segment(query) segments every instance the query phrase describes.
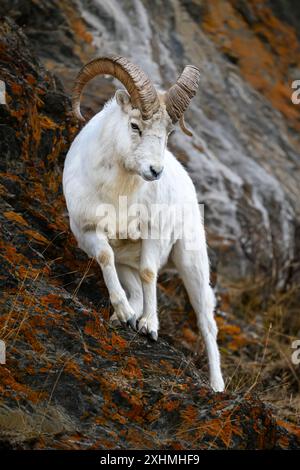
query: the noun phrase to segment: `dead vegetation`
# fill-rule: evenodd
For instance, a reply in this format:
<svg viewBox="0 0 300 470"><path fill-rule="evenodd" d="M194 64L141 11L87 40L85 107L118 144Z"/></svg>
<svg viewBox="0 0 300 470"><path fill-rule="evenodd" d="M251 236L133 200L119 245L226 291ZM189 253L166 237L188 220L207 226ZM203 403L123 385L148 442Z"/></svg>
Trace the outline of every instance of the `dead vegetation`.
<svg viewBox="0 0 300 470"><path fill-rule="evenodd" d="M297 424L300 422L300 383L299 366L292 363L291 357L293 352L292 345L293 341L299 339L300 331L299 302L300 296L300 286L294 286L283 292L274 292L267 296L269 289L265 282L259 282L249 286L237 287L231 290L233 315L237 315L238 319L249 326L248 328L254 341L236 353L225 356L224 365L227 374L231 379L230 389L236 391L245 391L248 386L251 391L256 391L261 399L272 404L276 409L278 415Z"/></svg>
<svg viewBox="0 0 300 470"><path fill-rule="evenodd" d="M7 440L13 445L19 445L25 442L35 441L39 438L46 437L52 437L57 436L65 432L70 432L74 431L74 425L71 420L59 406L54 406L52 405L44 407L38 406L29 411L19 406L19 408L10 408L9 406L1 404L0 409L0 437L1 441Z"/></svg>
<svg viewBox="0 0 300 470"><path fill-rule="evenodd" d="M300 287L292 287L283 292L273 291L267 282L259 281L241 285L227 286L219 295L219 307L217 313L217 319L219 327L219 341L222 357L223 370L226 380L226 389L231 392L244 394L255 393L264 401L272 405L277 416L299 425L300 419L300 376L299 371L300 365L293 364L291 358L293 352L292 345L293 341L300 339L300 322L299 309ZM180 341L182 346L192 352L194 360L201 368L205 369L203 345L197 334L197 328L194 315L180 281L172 281L171 277L164 276L160 286L160 297L165 305L161 312L161 322L162 328L170 331L169 335L173 337L172 342Z"/></svg>

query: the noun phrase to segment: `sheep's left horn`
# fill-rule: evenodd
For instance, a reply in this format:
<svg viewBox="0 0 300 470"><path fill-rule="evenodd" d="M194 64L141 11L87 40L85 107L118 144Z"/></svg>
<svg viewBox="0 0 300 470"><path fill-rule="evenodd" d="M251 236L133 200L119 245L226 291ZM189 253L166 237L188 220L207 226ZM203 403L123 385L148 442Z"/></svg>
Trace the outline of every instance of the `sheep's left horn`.
<svg viewBox="0 0 300 470"><path fill-rule="evenodd" d="M186 128L184 124L184 120L183 116L191 100L196 93L197 89L199 85L200 77L200 72L198 68L191 65L187 65L184 69L182 73L174 85L166 92L165 97L165 102L167 111L173 123L180 121L181 127L184 132L188 135L192 135Z"/></svg>

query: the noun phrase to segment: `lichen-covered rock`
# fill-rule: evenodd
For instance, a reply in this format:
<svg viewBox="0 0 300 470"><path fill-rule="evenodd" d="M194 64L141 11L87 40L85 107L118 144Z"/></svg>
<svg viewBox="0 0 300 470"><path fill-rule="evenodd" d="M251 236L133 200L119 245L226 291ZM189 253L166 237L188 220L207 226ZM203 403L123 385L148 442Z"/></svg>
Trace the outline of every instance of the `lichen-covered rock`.
<svg viewBox="0 0 300 470"><path fill-rule="evenodd" d="M25 30L43 63L61 78L68 92L81 63L97 55L120 53L138 63L160 87L169 87L187 62L198 65L203 72L199 92L192 102L186 117L192 124L194 135L192 139L177 132L170 140L171 147L187 166L196 184L200 202L205 203L205 220L210 243L214 250L220 278L227 282L243 279L268 277L276 287L284 287L299 276L299 204L298 183L300 176L299 107L291 102L291 82L299 77L300 45L297 33L297 14L291 18L289 2L268 1L218 0L212 2L176 0L157 1L145 0L115 2L107 1L41 0L38 4L29 0L2 0L2 12L13 17ZM103 79L90 82L83 104L95 112L112 93L116 83ZM277 11L292 24L282 21L276 15Z"/></svg>
<svg viewBox="0 0 300 470"><path fill-rule="evenodd" d="M250 394L213 394L205 382L205 356L202 364L195 364L192 356L163 333L157 344L150 343L147 339L127 330L115 329L108 325L109 304L99 268L78 250L69 231L61 189L61 173L64 155L77 130L71 117L69 100L58 81L38 63L23 34L11 20L1 20L0 25L0 79L6 83L6 105L0 105L1 203L1 264L0 279L2 288L0 324L1 338L7 345L7 363L0 366L0 446L8 448L98 449L121 448L207 449L224 448L296 448L299 444L299 430L291 424L277 421L269 407ZM188 343L193 338L193 331L183 332ZM160 296L168 296L168 290L165 283Z"/></svg>

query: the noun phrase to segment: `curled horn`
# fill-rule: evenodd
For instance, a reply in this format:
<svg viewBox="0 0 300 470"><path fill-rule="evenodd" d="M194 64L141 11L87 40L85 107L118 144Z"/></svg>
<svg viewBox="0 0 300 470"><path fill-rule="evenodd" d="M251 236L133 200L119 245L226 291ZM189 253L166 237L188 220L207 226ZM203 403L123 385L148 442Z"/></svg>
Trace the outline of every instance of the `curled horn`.
<svg viewBox="0 0 300 470"><path fill-rule="evenodd" d="M74 113L77 118L83 121L85 120L80 111L80 100L83 89L88 82L98 75L110 75L118 79L126 88L131 98L132 105L141 111L143 119L147 120L153 116L159 109L159 102L156 90L151 82L144 72L136 65L132 64L129 60L121 56L113 56L111 57L102 57L94 59L85 65L80 71L75 81L72 96L72 108Z"/></svg>
<svg viewBox="0 0 300 470"><path fill-rule="evenodd" d="M168 113L171 118L173 123L179 121L181 129L189 136L193 134L185 127L184 114L191 100L196 93L200 79L200 72L198 68L189 64L184 69L182 73L174 85L166 92L165 99L166 108Z"/></svg>

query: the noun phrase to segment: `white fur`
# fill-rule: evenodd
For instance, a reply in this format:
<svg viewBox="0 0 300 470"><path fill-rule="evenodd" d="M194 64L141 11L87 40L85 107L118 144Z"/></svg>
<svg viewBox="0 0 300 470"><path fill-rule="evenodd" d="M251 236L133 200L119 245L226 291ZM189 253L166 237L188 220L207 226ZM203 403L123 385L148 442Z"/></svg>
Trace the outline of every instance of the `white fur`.
<svg viewBox="0 0 300 470"><path fill-rule="evenodd" d="M189 176L181 165L166 147L168 134L173 126L162 102L158 113L147 121L143 121L139 111L132 108L129 97L125 91L118 91L115 97L107 103L103 110L94 116L76 137L66 157L63 178L63 186L69 214L71 229L80 246L89 256L97 259L102 269L103 275L115 313L111 320L125 322L138 320L138 327L141 332L150 334L153 339L157 339L158 323L156 287L158 273L167 263L175 265L184 283L198 320L199 327L204 339L209 361L211 387L216 391L222 391L224 387L216 338L217 328L214 317L215 298L209 282L209 266L204 229L199 210L194 186ZM141 204L149 210L155 204L180 207L188 205L193 213L193 220L189 229L196 242L196 248L186 249L185 238L175 238L180 220L163 220L163 226L155 227L160 231L158 239L142 239L137 224L127 224L128 232L125 241L119 227L107 234L97 211L104 204L113 205L119 212L119 195L128 197L128 205ZM148 181L152 176L150 165L158 172L163 169L160 179ZM130 127L132 122L139 126L141 135ZM118 217L119 224L126 215L121 211Z"/></svg>

